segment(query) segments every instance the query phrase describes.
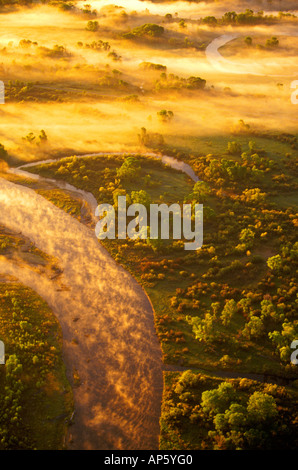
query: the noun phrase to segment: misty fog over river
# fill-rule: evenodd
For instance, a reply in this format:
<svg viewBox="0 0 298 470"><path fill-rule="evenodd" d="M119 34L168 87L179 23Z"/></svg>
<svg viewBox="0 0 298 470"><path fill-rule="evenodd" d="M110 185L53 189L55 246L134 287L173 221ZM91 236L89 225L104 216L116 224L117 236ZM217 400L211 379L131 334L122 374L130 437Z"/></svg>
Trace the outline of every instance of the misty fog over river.
<svg viewBox="0 0 298 470"><path fill-rule="evenodd" d="M63 270L62 280L68 290L58 290L53 281L36 274L31 270L15 266L0 258L0 272L13 275L26 285L34 289L52 308L62 326L64 355L69 377L76 369L82 385L74 387L75 411L74 422L70 428L72 442L69 447L76 449L158 449L159 422L162 387L162 367L160 347L155 333L152 308L146 295L134 279L112 259L96 238L94 232L51 204L32 190L1 179L0 203L1 207L0 223L26 236L39 248L48 254L57 257Z"/></svg>

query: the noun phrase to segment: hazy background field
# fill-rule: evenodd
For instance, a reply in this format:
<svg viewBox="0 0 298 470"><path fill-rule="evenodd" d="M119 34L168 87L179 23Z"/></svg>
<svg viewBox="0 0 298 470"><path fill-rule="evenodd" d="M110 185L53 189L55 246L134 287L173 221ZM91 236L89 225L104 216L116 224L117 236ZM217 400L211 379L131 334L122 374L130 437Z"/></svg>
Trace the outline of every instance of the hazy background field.
<svg viewBox="0 0 298 470"><path fill-rule="evenodd" d="M138 145L137 135L141 127L166 136L177 134L199 136L228 132L240 118L254 125L281 131L294 131L297 124L297 111L290 101L291 91L290 85L297 75L297 53L298 41L294 23L289 21L267 26L236 27L236 32L231 26L213 27L199 24L192 20L210 13L218 17L233 4L202 4L175 2L171 4L133 1L117 2L120 6L125 3L126 9L107 6L108 1L93 1L90 8L97 10L98 16L91 17L80 10L65 12L49 6L38 6L0 15L0 42L1 52L0 75L9 93L9 81L20 80L23 90L0 107L0 141L12 153L30 160L41 149L21 139L32 131L36 136L42 128L48 136L47 148L41 152L64 148L86 151L137 149ZM160 77L160 71L141 70L139 64L146 61L167 66L167 73L182 77L199 76L207 81L205 91L170 90L155 91L155 83ZM220 72L207 60L204 49L215 37L235 32L238 37L221 49L221 53L232 63ZM146 23L156 23L166 28L165 35L159 40L136 41L121 39L119 34ZM254 42L263 45L270 36L278 36L280 43L278 49L247 49L244 39L248 34L253 37ZM118 60L106 51L93 50L84 46L98 40L108 41ZM173 110L174 119L169 123L160 122L156 113L163 109ZM108 75L124 81L124 86L108 86L101 81ZM86 25L90 18L99 22L99 28L97 32L86 31ZM53 49L55 45L63 46L64 53L51 56L41 48ZM30 97L24 88L29 82L42 88ZM172 13L174 20L176 10L178 21L165 22L165 13ZM194 47L179 47L185 38L195 43ZM180 18L186 18L186 28L179 27ZM33 42L28 46L19 44L24 39ZM175 38L176 43L168 40Z"/></svg>

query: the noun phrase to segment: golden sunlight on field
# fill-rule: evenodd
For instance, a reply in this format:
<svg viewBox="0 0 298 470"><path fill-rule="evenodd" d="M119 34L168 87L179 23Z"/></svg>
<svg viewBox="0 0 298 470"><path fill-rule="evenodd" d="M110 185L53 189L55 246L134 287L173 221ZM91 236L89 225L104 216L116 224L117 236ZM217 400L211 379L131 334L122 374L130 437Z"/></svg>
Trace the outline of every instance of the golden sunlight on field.
<svg viewBox="0 0 298 470"><path fill-rule="evenodd" d="M292 129L296 124L296 110L290 104L290 83L295 75L297 41L281 35L279 51L256 49L247 56L244 40L248 33L248 27L237 28L237 38L220 49L222 59L216 63L202 50L195 47L196 42L208 44L220 33L206 25L196 26L192 23L187 26L187 39L194 42L194 46L181 48L179 41L181 34L176 23L164 23L162 15L169 5L151 4L157 16L153 18L166 27L169 39L162 48L156 41L138 42L120 39L119 32L138 26L148 20L144 2L143 9L129 16L120 17L125 10L112 7L101 8L99 16L100 29L95 32L85 30L89 16L72 12L58 12L55 8L46 6L5 14L0 17L2 56L1 66L2 78L6 83L6 92L11 91L9 83L18 80L25 84L19 91L18 99L9 100L0 110L2 117L0 131L1 141L14 153L29 159L33 149L21 140L30 132L35 133L44 128L48 136L48 149L70 148L81 151L136 149L138 145L138 131L142 126L163 134L174 134L178 131L190 135L228 131L235 121L242 118L257 125ZM148 69L145 74L140 65L145 62L162 65L168 73L183 78L198 76L207 80L205 90L196 94L187 90L179 92L169 84L155 85L159 81L160 72ZM266 28L257 25L253 31L254 41L262 44L268 37L278 34L279 25ZM175 118L171 123L160 123L156 116L159 110L168 108L174 112ZM87 46L99 40L109 45L106 51ZM32 99L26 99L26 95L31 94L28 85L38 89ZM293 34L292 25L282 28L284 33ZM141 2L129 2L127 12ZM188 5L189 10L197 8L193 5ZM109 2L99 2L102 7ZM254 96L252 107L250 97Z"/></svg>
<svg viewBox="0 0 298 470"><path fill-rule="evenodd" d="M297 372L292 350L297 341L298 326L295 308L297 257L297 138L298 66L297 1L262 0L129 0L62 1L0 0L0 93L0 149L0 339L5 345L7 362L0 367L0 449L171 450L203 450L297 448ZM185 204L190 210L200 208L200 227L205 226L201 246L185 250L186 233L180 232L186 218ZM122 232L119 196L150 216L142 228L140 218L128 221L140 232ZM114 237L109 237L108 223L99 240L93 228L106 220L104 214L113 214ZM151 230L155 207L158 220L174 226ZM195 215L189 222L198 227Z"/></svg>

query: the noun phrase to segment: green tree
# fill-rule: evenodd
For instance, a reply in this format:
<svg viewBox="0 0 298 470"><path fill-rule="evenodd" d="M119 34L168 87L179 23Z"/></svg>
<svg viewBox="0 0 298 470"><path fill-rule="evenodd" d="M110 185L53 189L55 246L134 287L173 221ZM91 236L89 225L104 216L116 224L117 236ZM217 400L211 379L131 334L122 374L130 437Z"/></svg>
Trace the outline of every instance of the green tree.
<svg viewBox="0 0 298 470"><path fill-rule="evenodd" d="M204 342L209 343L216 339L217 335L218 335L218 331L216 327L216 320L210 312L206 312L203 318L197 317L186 317L187 322L192 326L192 329L196 339L200 342Z"/></svg>
<svg viewBox="0 0 298 470"><path fill-rule="evenodd" d="M262 193L260 189L261 188L254 188L250 189L245 189L240 197L241 200L248 203L259 204L264 202L266 197L266 193Z"/></svg>
<svg viewBox="0 0 298 470"><path fill-rule="evenodd" d="M253 421L263 423L269 421L277 417L278 413L277 406L275 400L272 396L265 393L260 392L256 391L250 396L248 401L247 410L249 414L249 418L255 420Z"/></svg>
<svg viewBox="0 0 298 470"><path fill-rule="evenodd" d="M246 228L241 231L239 238L240 243L245 245L245 248L251 248L253 245L253 243L255 236L254 232L249 228Z"/></svg>
<svg viewBox="0 0 298 470"><path fill-rule="evenodd" d="M250 318L249 322L247 323L242 331L242 335L248 339L252 338L253 337L257 338L263 336L264 334L264 326L261 318L253 315Z"/></svg>
<svg viewBox="0 0 298 470"><path fill-rule="evenodd" d="M141 191L132 191L131 194L131 199L132 203L137 204L141 204L145 206L148 209L151 203L151 198L149 194L144 190L139 190Z"/></svg>
<svg viewBox="0 0 298 470"><path fill-rule="evenodd" d="M131 156L126 158L126 159L122 165L118 170L117 168L117 175L120 180L129 181L131 181L138 177L140 173L141 169L139 161L135 158L135 157Z"/></svg>
<svg viewBox="0 0 298 470"><path fill-rule="evenodd" d="M234 299L231 299L227 301L223 309L220 317L221 321L224 326L228 326L233 318L237 311L237 304Z"/></svg>
<svg viewBox="0 0 298 470"><path fill-rule="evenodd" d="M230 382L222 382L217 389L209 390L203 392L202 395L201 406L204 412L210 415L214 415L218 413L224 413L231 403L237 399L237 393Z"/></svg>
<svg viewBox="0 0 298 470"><path fill-rule="evenodd" d="M210 187L208 184L202 181L198 181L194 186L193 188L193 192L189 195L187 199L198 202L203 203L211 192Z"/></svg>
<svg viewBox="0 0 298 470"><path fill-rule="evenodd" d="M276 314L276 310L274 305L273 305L272 301L265 299L261 302L261 317L262 319L267 318L278 319L278 315Z"/></svg>
<svg viewBox="0 0 298 470"><path fill-rule="evenodd" d="M233 155L241 155L242 151L242 149L241 145L237 142L233 141L234 142L228 142L227 153Z"/></svg>
<svg viewBox="0 0 298 470"><path fill-rule="evenodd" d="M279 254L268 258L267 263L267 265L272 271L279 272L282 266L282 259L280 255Z"/></svg>

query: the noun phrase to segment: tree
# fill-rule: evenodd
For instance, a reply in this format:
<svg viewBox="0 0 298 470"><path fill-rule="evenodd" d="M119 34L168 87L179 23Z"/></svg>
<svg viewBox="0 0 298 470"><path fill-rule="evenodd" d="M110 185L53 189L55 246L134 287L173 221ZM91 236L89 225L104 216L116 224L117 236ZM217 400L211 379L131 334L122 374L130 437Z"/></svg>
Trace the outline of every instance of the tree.
<svg viewBox="0 0 298 470"><path fill-rule="evenodd" d="M214 419L215 428L218 432L226 434L227 432L236 431L238 432L243 430L246 424L247 419L246 417L247 411L245 407L241 405L236 403L232 403L228 409L223 413L217 413Z"/></svg>
<svg viewBox="0 0 298 470"><path fill-rule="evenodd" d="M218 335L218 331L216 327L216 320L210 312L205 312L204 318L196 317L186 317L187 322L192 325L192 329L196 339L201 342L209 343L216 339L217 335Z"/></svg>
<svg viewBox="0 0 298 470"><path fill-rule="evenodd" d="M263 336L264 332L264 326L261 318L260 318L256 316L252 315L249 322L247 323L242 331L242 335L248 339L252 337L259 337Z"/></svg>
<svg viewBox="0 0 298 470"><path fill-rule="evenodd" d="M256 391L250 396L247 407L247 410L250 416L249 417L258 423L259 422L264 422L269 421L275 418L278 414L277 406L275 401L273 397L265 393L260 392Z"/></svg>
<svg viewBox="0 0 298 470"><path fill-rule="evenodd" d="M5 159L8 155L8 154L4 146L0 143L0 158L1 158Z"/></svg>
<svg viewBox="0 0 298 470"><path fill-rule="evenodd" d="M140 173L141 169L140 165L137 159L136 158L131 156L132 157L127 157L126 159L120 168L116 170L118 178L122 180L130 181L138 177Z"/></svg>
<svg viewBox="0 0 298 470"><path fill-rule="evenodd" d="M166 72L167 70L167 66L161 65L163 64L159 64L148 62L143 62L141 63L140 63L139 67L145 70L149 70L162 71Z"/></svg>
<svg viewBox="0 0 298 470"><path fill-rule="evenodd" d="M240 243L243 245L245 249L251 248L253 245L254 240L255 236L254 232L249 228L246 228L241 231L239 238Z"/></svg>
<svg viewBox="0 0 298 470"><path fill-rule="evenodd" d="M108 54L108 58L112 59L115 62L123 60L121 59L123 58L114 51L113 51Z"/></svg>
<svg viewBox="0 0 298 470"><path fill-rule="evenodd" d="M234 142L228 142L227 153L233 155L241 155L242 151L242 149L241 145L237 142L233 141Z"/></svg>
<svg viewBox="0 0 298 470"><path fill-rule="evenodd" d="M237 399L237 393L230 382L222 382L217 389L209 390L203 392L202 397L201 406L204 412L210 415L214 415L218 413L224 413L231 403Z"/></svg>
<svg viewBox="0 0 298 470"><path fill-rule="evenodd" d="M276 314L276 310L273 304L270 300L264 299L261 303L261 317L262 319L270 317L277 320L278 319L278 315Z"/></svg>
<svg viewBox="0 0 298 470"><path fill-rule="evenodd" d="M151 203L151 198L149 194L144 190L139 190L141 191L132 191L131 194L131 199L132 203L137 204L141 204L145 206L148 209Z"/></svg>
<svg viewBox="0 0 298 470"><path fill-rule="evenodd" d="M89 31L94 32L98 31L99 27L99 25L98 21L93 21L91 20L87 22L86 30Z"/></svg>
<svg viewBox="0 0 298 470"><path fill-rule="evenodd" d="M141 128L141 132L142 133L138 134L139 143L142 145L145 145L145 147L148 143L148 138L147 129L143 127Z"/></svg>
<svg viewBox="0 0 298 470"><path fill-rule="evenodd" d="M241 405L236 403L232 403L229 408L225 413L225 418L227 421L229 425L231 430L238 431L242 430L245 427L246 423L246 411L245 407Z"/></svg>
<svg viewBox="0 0 298 470"><path fill-rule="evenodd" d="M22 139L28 142L28 143L32 144L36 138L33 133L34 132L30 132L27 136Z"/></svg>
<svg viewBox="0 0 298 470"><path fill-rule="evenodd" d="M28 49L33 44L31 40L23 39L21 41L20 39L19 46L19 47L23 48L27 48Z"/></svg>
<svg viewBox="0 0 298 470"><path fill-rule="evenodd" d="M138 137L140 145L147 147L155 148L159 148L163 147L165 143L162 135L158 133L148 133L146 129L146 128L143 127L140 134L138 134Z"/></svg>
<svg viewBox="0 0 298 470"><path fill-rule="evenodd" d="M125 197L126 197L127 202L129 205L131 201L129 195L126 194L126 190L124 189L120 189L118 188L113 191L113 200L114 204L113 205L116 210L118 207L118 197L122 196Z"/></svg>
<svg viewBox="0 0 298 470"><path fill-rule="evenodd" d="M279 41L274 35L272 38L267 40L266 43L266 47L273 48L275 48L279 46Z"/></svg>
<svg viewBox="0 0 298 470"><path fill-rule="evenodd" d="M154 24L153 24L148 23L141 26L135 28L129 32L122 35L123 38L128 39L140 38L148 36L151 37L158 38L156 37L161 37L164 33L165 29L161 26Z"/></svg>
<svg viewBox="0 0 298 470"><path fill-rule="evenodd" d="M263 203L264 202L266 197L266 193L262 193L260 189L258 188L253 188L251 189L245 189L240 197L241 200L245 202L257 204Z"/></svg>
<svg viewBox="0 0 298 470"><path fill-rule="evenodd" d="M278 253L278 255L268 258L267 263L267 265L272 271L279 272L282 266L282 259L280 255Z"/></svg>
<svg viewBox="0 0 298 470"><path fill-rule="evenodd" d="M252 38L249 36L245 37L245 40L244 40L247 46L251 46L252 44Z"/></svg>
<svg viewBox="0 0 298 470"><path fill-rule="evenodd" d="M202 181L198 181L194 186L193 191L188 197L190 200L202 203L206 200L206 198L210 193L210 186L206 183Z"/></svg>
<svg viewBox="0 0 298 470"><path fill-rule="evenodd" d="M206 85L206 80L201 78L201 77L192 76L188 78L187 79L187 88L192 89L204 89Z"/></svg>
<svg viewBox="0 0 298 470"><path fill-rule="evenodd" d="M174 115L174 114L170 109L169 111L165 110L160 110L162 111L157 112L157 115L160 121L163 122L169 122L173 119Z"/></svg>
<svg viewBox="0 0 298 470"><path fill-rule="evenodd" d="M41 143L45 143L48 139L48 138L44 130L41 130L40 133L39 138L39 142Z"/></svg>
<svg viewBox="0 0 298 470"><path fill-rule="evenodd" d="M202 19L203 23L210 25L214 25L217 24L217 18L213 16L207 16Z"/></svg>
<svg viewBox="0 0 298 470"><path fill-rule="evenodd" d="M290 346L291 342L297 338L298 330L298 325L296 322L290 323L287 321L282 324L282 330L280 331L275 330L268 333L269 339L275 344L277 353L278 353L282 361L289 361L291 353Z"/></svg>
<svg viewBox="0 0 298 470"><path fill-rule="evenodd" d="M232 299L227 301L222 311L220 319L221 319L222 323L224 326L228 326L230 323L234 315L236 314L237 310L237 304L234 299Z"/></svg>

